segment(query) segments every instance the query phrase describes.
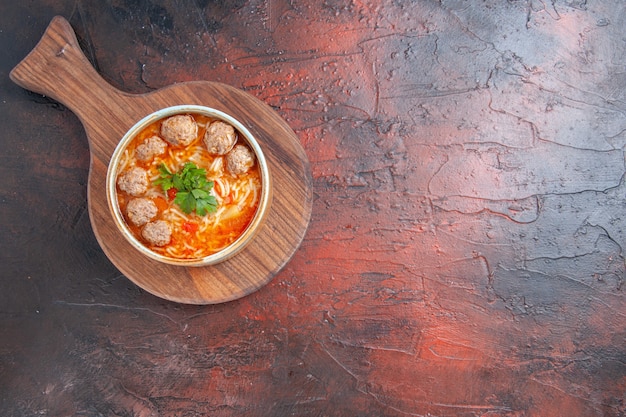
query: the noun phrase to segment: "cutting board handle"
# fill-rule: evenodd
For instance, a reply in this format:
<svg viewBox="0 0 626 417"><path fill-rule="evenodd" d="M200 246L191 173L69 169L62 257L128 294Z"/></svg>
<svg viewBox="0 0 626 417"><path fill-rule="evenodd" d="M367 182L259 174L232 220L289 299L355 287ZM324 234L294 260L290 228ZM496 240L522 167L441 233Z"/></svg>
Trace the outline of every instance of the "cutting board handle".
<svg viewBox="0 0 626 417"><path fill-rule="evenodd" d="M38 44L9 74L12 81L24 88L52 98L67 106L83 121L102 110L102 102L115 103L122 103L130 96L114 88L100 76L82 52L73 29L67 20L59 15L52 20Z"/></svg>

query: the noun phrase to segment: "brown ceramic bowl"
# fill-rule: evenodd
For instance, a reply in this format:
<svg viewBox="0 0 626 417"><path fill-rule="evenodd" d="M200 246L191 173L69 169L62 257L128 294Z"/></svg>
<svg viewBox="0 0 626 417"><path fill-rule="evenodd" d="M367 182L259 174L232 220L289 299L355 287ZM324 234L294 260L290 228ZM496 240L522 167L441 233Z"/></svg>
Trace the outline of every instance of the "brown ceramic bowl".
<svg viewBox="0 0 626 417"><path fill-rule="evenodd" d="M136 250L142 255L157 261L173 265L195 267L213 265L231 258L246 247L253 239L257 231L261 226L269 210L271 200L272 186L268 166L261 147L249 130L241 123L230 115L212 108L194 105L181 105L161 109L147 116L138 122L126 133L117 146L111 158L108 169L106 181L108 205L112 216L119 231ZM134 234L120 209L117 190L117 178L119 174L119 165L125 151L137 134L156 121L179 114L191 114L202 115L221 120L233 126L248 147L255 155L258 168L260 173L261 189L256 211L248 225L239 236L231 243L217 252L206 256L195 258L173 258L153 251ZM135 256L129 252L128 256Z"/></svg>

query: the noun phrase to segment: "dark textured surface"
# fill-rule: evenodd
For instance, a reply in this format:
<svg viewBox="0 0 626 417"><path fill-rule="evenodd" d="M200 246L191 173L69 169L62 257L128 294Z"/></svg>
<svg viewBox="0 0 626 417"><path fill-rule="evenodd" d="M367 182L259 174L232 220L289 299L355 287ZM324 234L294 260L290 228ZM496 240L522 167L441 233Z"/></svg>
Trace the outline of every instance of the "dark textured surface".
<svg viewBox="0 0 626 417"><path fill-rule="evenodd" d="M626 306L624 297L626 200L624 149L626 142L626 7L622 1L396 1L368 2L75 0L4 2L0 7L1 74L0 231L0 415L8 416L622 416L626 414ZM302 246L285 269L267 287L239 301L204 308L165 302L138 289L112 266L93 237L86 209L86 185L90 151L79 120L63 106L11 84L7 73L33 48L56 13L70 20L86 55L106 80L119 89L138 94L186 80L217 80L249 92L274 107L296 131L312 164L315 197L312 221Z"/></svg>

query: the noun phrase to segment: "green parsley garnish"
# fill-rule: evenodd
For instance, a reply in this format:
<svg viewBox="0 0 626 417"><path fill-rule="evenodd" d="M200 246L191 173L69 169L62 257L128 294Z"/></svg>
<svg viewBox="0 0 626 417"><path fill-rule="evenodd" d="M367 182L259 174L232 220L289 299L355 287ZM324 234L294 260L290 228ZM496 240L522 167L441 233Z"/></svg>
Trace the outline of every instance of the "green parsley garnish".
<svg viewBox="0 0 626 417"><path fill-rule="evenodd" d="M214 185L214 181L208 181L206 175L206 170L202 168L198 168L194 163L188 162L174 175L165 164L160 164L158 168L160 174L160 178L154 181L154 185L160 185L166 195L170 195L167 190L175 189L175 196L174 201L187 215L194 211L199 215L203 216L209 213L215 212L217 208L217 200L210 192Z"/></svg>

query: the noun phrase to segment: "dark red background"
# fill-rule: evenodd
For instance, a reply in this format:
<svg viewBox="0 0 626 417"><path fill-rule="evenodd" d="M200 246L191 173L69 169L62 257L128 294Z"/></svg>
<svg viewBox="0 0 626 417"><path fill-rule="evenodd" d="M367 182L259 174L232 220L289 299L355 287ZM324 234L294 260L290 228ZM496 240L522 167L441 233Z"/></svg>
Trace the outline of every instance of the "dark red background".
<svg viewBox="0 0 626 417"><path fill-rule="evenodd" d="M626 7L621 0L589 2L579 0L531 1L265 1L33 0L0 4L1 77L0 228L0 415L10 416L616 416L626 415L625 197L626 91ZM98 246L89 223L85 200L90 149L80 122L64 106L12 84L7 73L35 46L54 14L69 19L88 58L107 81L121 90L139 94L186 80L217 80L244 90L271 105L294 128L310 160L314 182L314 210L305 241L289 264L268 286L241 300L214 306L186 306L163 301L137 288L113 267Z"/></svg>

